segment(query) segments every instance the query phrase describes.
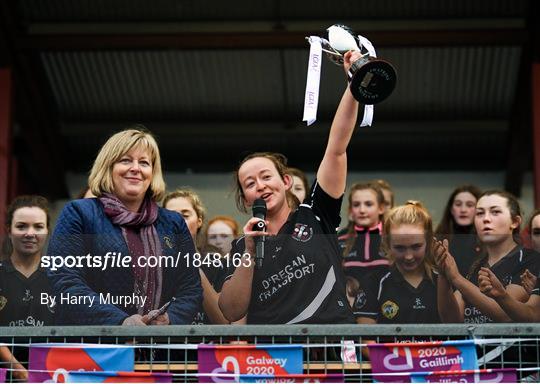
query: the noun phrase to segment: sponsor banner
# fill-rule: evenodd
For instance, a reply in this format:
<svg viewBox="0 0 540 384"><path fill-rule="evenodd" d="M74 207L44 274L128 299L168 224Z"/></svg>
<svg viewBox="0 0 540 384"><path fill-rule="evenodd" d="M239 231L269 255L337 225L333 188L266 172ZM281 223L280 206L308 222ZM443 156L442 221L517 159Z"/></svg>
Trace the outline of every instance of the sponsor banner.
<svg viewBox="0 0 540 384"><path fill-rule="evenodd" d="M99 371L74 371L68 372L67 381L65 382L76 383L101 383L105 382L110 383L172 383L173 375L169 373L134 372L115 372L107 371L109 372Z"/></svg>
<svg viewBox="0 0 540 384"><path fill-rule="evenodd" d="M447 371L424 373L411 373L411 383L448 383L452 382L463 383L517 383L517 373L516 369L507 368L509 369L489 369L466 371Z"/></svg>
<svg viewBox="0 0 540 384"><path fill-rule="evenodd" d="M388 382L409 382L409 375L376 375L378 374L418 372L448 371L455 370L474 370L478 369L475 345L473 340L464 340L460 341L429 342L413 343L402 343L370 344L368 345L372 368L374 375L374 380Z"/></svg>
<svg viewBox="0 0 540 384"><path fill-rule="evenodd" d="M116 348L85 345L53 344L42 344L38 345L30 346L29 355L29 382L63 382L65 381L69 371L134 371L134 348Z"/></svg>
<svg viewBox="0 0 540 384"><path fill-rule="evenodd" d="M344 374L302 374L280 375L241 375L239 377L239 382L244 383L344 383Z"/></svg>
<svg viewBox="0 0 540 384"><path fill-rule="evenodd" d="M259 375L264 375L267 379L275 376L279 376L291 374L303 374L303 351L301 345L233 345L221 346L200 344L198 348L198 365L199 373L206 374L212 374L212 376L200 376L200 382L239 382L242 375L250 375L250 381L253 381L252 377ZM224 377L217 374L226 374Z"/></svg>

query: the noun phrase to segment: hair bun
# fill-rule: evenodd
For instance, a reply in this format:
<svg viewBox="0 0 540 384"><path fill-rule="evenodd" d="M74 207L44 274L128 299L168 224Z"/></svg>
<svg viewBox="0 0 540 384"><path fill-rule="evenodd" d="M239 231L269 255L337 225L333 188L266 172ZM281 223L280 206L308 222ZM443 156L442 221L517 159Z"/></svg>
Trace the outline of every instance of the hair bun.
<svg viewBox="0 0 540 384"><path fill-rule="evenodd" d="M423 208L423 205L420 201L416 200L409 200L404 204L406 205L410 205Z"/></svg>

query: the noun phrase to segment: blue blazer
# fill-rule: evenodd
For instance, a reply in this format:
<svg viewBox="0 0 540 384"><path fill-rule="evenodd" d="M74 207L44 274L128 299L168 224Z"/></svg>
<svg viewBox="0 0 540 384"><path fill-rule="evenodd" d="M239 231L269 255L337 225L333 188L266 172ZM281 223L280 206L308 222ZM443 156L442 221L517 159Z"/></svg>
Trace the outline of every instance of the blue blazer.
<svg viewBox="0 0 540 384"><path fill-rule="evenodd" d="M48 273L56 300L56 322L60 324L91 325L120 325L125 318L137 313L137 305L114 305L99 299L110 293L112 297L133 296L134 284L133 270L131 264L127 267L111 267L111 259L106 269L86 265L87 261L83 259L82 266L63 266L53 271L49 266ZM202 301L202 290L198 270L187 263L185 255L191 257L195 251L194 245L186 224L181 215L175 212L160 208L155 224L164 255L172 256L177 265L162 266L162 290L160 307L174 296L176 300L169 307L167 311L171 324L190 324ZM68 203L63 209L58 219L48 247L47 256L105 256L109 251L126 257L130 253L119 226L113 224L104 212L103 207L98 198L76 200ZM93 305L89 305L89 298L84 302L60 304L61 293L65 297L94 297Z"/></svg>

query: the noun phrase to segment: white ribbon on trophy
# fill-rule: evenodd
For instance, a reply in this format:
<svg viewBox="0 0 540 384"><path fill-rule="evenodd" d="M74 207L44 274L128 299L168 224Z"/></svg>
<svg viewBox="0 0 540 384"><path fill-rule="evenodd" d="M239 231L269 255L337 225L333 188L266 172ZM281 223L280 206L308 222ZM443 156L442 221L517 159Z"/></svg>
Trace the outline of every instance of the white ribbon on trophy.
<svg viewBox="0 0 540 384"><path fill-rule="evenodd" d="M320 80L322 61L322 53L321 38L316 36L309 36L308 40L310 44L310 48L305 95L303 121L306 121L308 126L315 122L317 113L319 94ZM358 35L361 45L359 48L353 36L340 28L332 25L328 30L328 35L330 43L333 49L345 52L349 50L361 51L363 46L371 57L376 57L376 52L371 42L365 37ZM371 126L373 121L374 105L364 105L364 112L363 119L360 126ZM342 62L342 56L338 59ZM332 53L328 51L324 49L325 52ZM324 41L328 44L328 41Z"/></svg>
<svg viewBox="0 0 540 384"><path fill-rule="evenodd" d="M315 122L318 106L320 79L322 60L322 50L320 37L314 36L310 36L308 40L310 44L310 48L305 95L303 121L307 121L308 126Z"/></svg>

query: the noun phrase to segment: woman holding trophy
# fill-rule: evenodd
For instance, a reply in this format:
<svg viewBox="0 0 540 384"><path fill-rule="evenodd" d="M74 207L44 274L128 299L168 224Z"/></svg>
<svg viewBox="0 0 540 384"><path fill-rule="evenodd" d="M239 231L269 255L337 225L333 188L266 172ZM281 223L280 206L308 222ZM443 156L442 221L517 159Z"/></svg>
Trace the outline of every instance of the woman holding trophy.
<svg viewBox="0 0 540 384"><path fill-rule="evenodd" d="M266 207L265 220L259 215L248 220L243 228L244 236L234 242L231 254L241 255L243 263L232 270L223 286L219 304L224 316L230 321L236 321L247 315L247 322L251 324L338 323L353 323L354 319L347 301L336 232L340 219L339 213L346 184L347 164L346 150L352 135L357 118L359 105L347 86L338 107L330 131L326 149L317 172L317 177L306 200L300 206L297 199L291 196L292 176L287 174L286 159L282 154L265 152L255 153L242 160L235 174L237 204L240 210L246 212L248 207L252 207L257 199L262 199ZM343 54L344 68L347 73L353 63L363 56L357 51L350 51ZM255 267L256 241L266 237L263 245L265 256L260 266ZM260 223L264 223L262 232L253 229Z"/></svg>

